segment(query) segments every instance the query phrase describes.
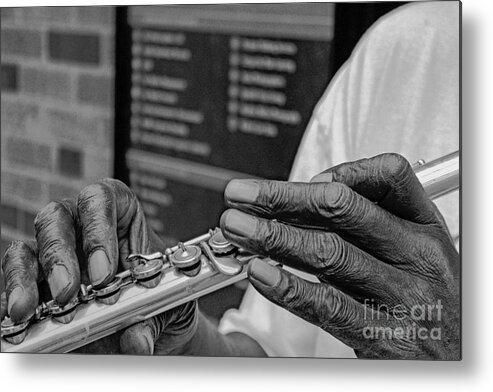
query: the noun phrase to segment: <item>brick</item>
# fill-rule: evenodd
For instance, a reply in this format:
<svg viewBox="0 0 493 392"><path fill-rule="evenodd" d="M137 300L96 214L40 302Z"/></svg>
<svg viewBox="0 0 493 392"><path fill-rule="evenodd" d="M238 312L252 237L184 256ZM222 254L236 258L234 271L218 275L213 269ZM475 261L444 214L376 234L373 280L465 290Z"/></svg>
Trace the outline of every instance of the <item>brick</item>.
<svg viewBox="0 0 493 392"><path fill-rule="evenodd" d="M113 166L112 168L113 159L112 152L109 150L96 154L86 153L85 160L85 168L84 172L86 173L85 180L91 182L97 181L98 179L106 177L113 177Z"/></svg>
<svg viewBox="0 0 493 392"><path fill-rule="evenodd" d="M0 11L0 19L2 24L11 22L15 22L19 8L1 8Z"/></svg>
<svg viewBox="0 0 493 392"><path fill-rule="evenodd" d="M101 106L110 107L113 101L113 78L108 76L96 76L89 74L81 74L78 79L78 89L77 94L79 102L90 104L97 106Z"/></svg>
<svg viewBox="0 0 493 392"><path fill-rule="evenodd" d="M58 156L57 165L59 173L66 176L74 178L81 178L83 175L83 155L82 151L66 147L61 147L58 152Z"/></svg>
<svg viewBox="0 0 493 392"><path fill-rule="evenodd" d="M14 173L2 170L1 176L2 180L2 197L6 196L8 197L26 200L30 202L38 202L44 199L44 187L41 179L19 174L14 174Z"/></svg>
<svg viewBox="0 0 493 392"><path fill-rule="evenodd" d="M78 194L80 190L78 189L73 188L62 183L53 183L49 185L49 199L50 201L54 201L63 199L68 198L75 198Z"/></svg>
<svg viewBox="0 0 493 392"><path fill-rule="evenodd" d="M82 7L74 7L77 17L77 21L83 26L89 25L100 26L105 26L112 29L114 25L114 8L112 7L80 6Z"/></svg>
<svg viewBox="0 0 493 392"><path fill-rule="evenodd" d="M72 22L72 7L24 7L19 9L20 13L20 18L26 23L39 23L52 22L67 23L67 24Z"/></svg>
<svg viewBox="0 0 493 392"><path fill-rule="evenodd" d="M39 123L40 119L40 112L38 104L27 103L19 101L8 101L2 98L1 105L1 126L2 134L9 133L15 133L17 134L25 132L32 127Z"/></svg>
<svg viewBox="0 0 493 392"><path fill-rule="evenodd" d="M12 242L11 240L3 237L0 240L0 254L2 258L3 256L8 248L9 248ZM3 280L0 280L0 284L2 281ZM0 290L1 293L3 291L1 290Z"/></svg>
<svg viewBox="0 0 493 392"><path fill-rule="evenodd" d="M4 28L1 32L1 51L2 55L9 54L13 54L28 57L41 57L41 32L32 30L18 29L10 29Z"/></svg>
<svg viewBox="0 0 493 392"><path fill-rule="evenodd" d="M25 68L21 70L21 90L34 95L59 99L67 101L70 100L71 94L70 87L71 89L71 84L70 75L66 72L32 68Z"/></svg>
<svg viewBox="0 0 493 392"><path fill-rule="evenodd" d="M89 147L106 148L110 145L110 136L112 132L110 125L105 117L97 116L91 117L82 115L78 113L74 112L53 109L48 111L48 115L49 131L54 135L57 140L73 142L84 145L87 149Z"/></svg>
<svg viewBox="0 0 493 392"><path fill-rule="evenodd" d="M115 50L115 43L114 34L107 34L101 36L101 52L102 54L101 63L105 65L107 68L112 69L114 68Z"/></svg>
<svg viewBox="0 0 493 392"><path fill-rule="evenodd" d="M48 35L49 45L49 56L51 60L79 64L90 64L97 65L100 61L100 38L97 34L85 33L80 33L53 31L49 31Z"/></svg>
<svg viewBox="0 0 493 392"><path fill-rule="evenodd" d="M36 214L28 211L21 210L19 218L20 222L20 230L28 236L33 237L34 235L34 220L36 216Z"/></svg>
<svg viewBox="0 0 493 392"><path fill-rule="evenodd" d="M17 229L25 234L30 237L34 236L34 221L36 214L26 210L6 204L2 204L1 209L2 217L1 215L2 224Z"/></svg>
<svg viewBox="0 0 493 392"><path fill-rule="evenodd" d="M13 92L17 91L18 83L18 66L15 64L1 64L1 92Z"/></svg>
<svg viewBox="0 0 493 392"><path fill-rule="evenodd" d="M49 146L41 144L24 139L13 137L8 137L6 145L6 154L9 162L38 169L42 169L51 170L51 149Z"/></svg>
<svg viewBox="0 0 493 392"><path fill-rule="evenodd" d="M16 207L2 203L1 208L1 222L3 226L4 224L13 228L17 228L18 226L18 211Z"/></svg>

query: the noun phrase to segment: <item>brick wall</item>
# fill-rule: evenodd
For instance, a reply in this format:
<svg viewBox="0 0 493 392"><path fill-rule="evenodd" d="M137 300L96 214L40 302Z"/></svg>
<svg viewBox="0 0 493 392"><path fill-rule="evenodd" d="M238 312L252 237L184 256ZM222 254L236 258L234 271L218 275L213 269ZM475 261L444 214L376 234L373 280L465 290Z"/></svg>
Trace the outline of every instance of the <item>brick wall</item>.
<svg viewBox="0 0 493 392"><path fill-rule="evenodd" d="M38 210L52 200L74 196L85 185L99 178L112 175L113 149L114 8L108 7L35 7L31 8L1 8L1 15L1 255L12 239L33 237L33 220Z"/></svg>

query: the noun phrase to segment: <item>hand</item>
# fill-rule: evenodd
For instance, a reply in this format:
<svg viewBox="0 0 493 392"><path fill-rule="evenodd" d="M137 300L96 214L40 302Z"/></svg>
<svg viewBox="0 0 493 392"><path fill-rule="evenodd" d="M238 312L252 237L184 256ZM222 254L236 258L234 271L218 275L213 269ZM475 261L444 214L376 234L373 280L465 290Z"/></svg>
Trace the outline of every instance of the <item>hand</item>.
<svg viewBox="0 0 493 392"><path fill-rule="evenodd" d="M230 241L259 255L268 256L279 263L316 275L321 283L309 282L280 268L272 267L259 259L251 262L248 273L250 282L267 299L325 330L355 350L358 357L377 358L410 358L460 359L460 336L459 257L442 218L425 193L408 162L399 155L385 154L373 158L340 165L321 174L308 183L292 183L272 181L234 180L226 188L225 197L231 209L225 212L220 220L223 233Z"/></svg>
<svg viewBox="0 0 493 392"><path fill-rule="evenodd" d="M2 298L2 320L5 309L13 322L17 324L29 319L33 315L40 298L44 300L55 299L60 306L64 306L78 294L81 281L96 288L103 287L114 279L115 273L130 267L124 262L130 253L150 253L164 250L164 245L148 225L141 206L136 197L129 188L117 180L106 179L83 189L76 199L50 203L35 218L36 240L28 243L15 241L8 249L1 263L6 281L6 296ZM191 302L128 328L122 332L96 342L79 351L85 352L140 354L178 354L193 336L197 327L197 302Z"/></svg>

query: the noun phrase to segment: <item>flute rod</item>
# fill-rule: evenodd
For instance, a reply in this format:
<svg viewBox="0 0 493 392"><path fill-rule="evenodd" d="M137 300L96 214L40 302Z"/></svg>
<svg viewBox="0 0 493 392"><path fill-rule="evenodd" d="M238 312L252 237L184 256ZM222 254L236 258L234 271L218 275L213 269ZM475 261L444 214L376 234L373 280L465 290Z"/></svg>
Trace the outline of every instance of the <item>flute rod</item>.
<svg viewBox="0 0 493 392"><path fill-rule="evenodd" d="M427 194L431 199L435 199L439 197L452 192L458 189L460 185L460 160L459 151L455 151L455 152L416 167L415 172Z"/></svg>

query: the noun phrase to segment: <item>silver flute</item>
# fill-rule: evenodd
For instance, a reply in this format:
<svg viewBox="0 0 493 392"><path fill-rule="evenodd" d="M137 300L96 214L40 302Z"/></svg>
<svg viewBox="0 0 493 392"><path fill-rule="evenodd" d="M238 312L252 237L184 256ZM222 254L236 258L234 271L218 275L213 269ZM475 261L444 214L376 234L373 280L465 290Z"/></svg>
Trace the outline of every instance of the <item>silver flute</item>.
<svg viewBox="0 0 493 392"><path fill-rule="evenodd" d="M147 255L138 254L129 256L132 267L116 275L115 279L107 286L97 290L89 286L81 285L81 289L77 297L64 307L60 307L53 300L39 305L31 319L21 324L13 324L8 317L3 320L1 326L1 352L52 353L66 353L107 336L138 322L148 319L161 313L247 278L246 265L254 256L228 242L223 236L220 230L216 228L205 234L167 249L164 253L158 252ZM457 151L428 163L420 160L412 167L429 197L434 199L457 190L460 185L460 169L459 152Z"/></svg>

